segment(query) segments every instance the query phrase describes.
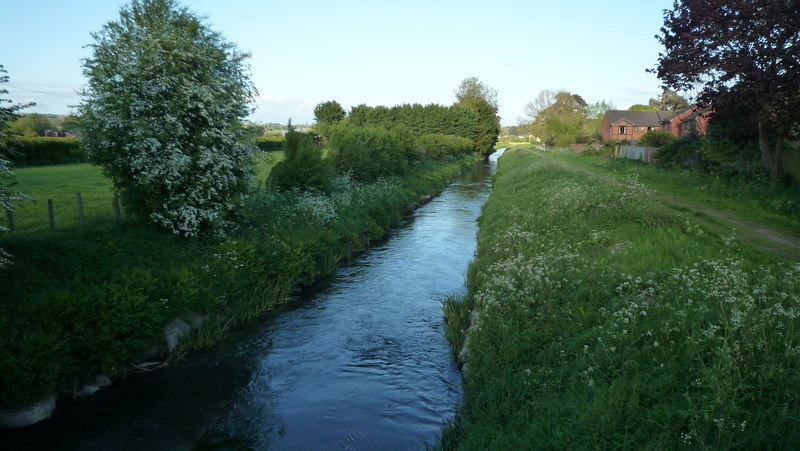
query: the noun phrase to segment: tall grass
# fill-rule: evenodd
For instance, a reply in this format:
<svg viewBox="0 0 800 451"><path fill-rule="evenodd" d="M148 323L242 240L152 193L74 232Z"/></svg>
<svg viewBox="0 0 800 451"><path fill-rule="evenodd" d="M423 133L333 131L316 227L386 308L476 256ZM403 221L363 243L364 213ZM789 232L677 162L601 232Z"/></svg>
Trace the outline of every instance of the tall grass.
<svg viewBox="0 0 800 451"><path fill-rule="evenodd" d="M794 448L800 445L800 322L800 265L766 254L725 234L719 235L663 206L661 200L633 176L620 183L581 172L558 156L525 150L510 150L500 160L494 190L481 216L478 253L468 272L469 297L477 312L468 334L464 401L456 422L445 431L444 449L727 448L759 449Z"/></svg>

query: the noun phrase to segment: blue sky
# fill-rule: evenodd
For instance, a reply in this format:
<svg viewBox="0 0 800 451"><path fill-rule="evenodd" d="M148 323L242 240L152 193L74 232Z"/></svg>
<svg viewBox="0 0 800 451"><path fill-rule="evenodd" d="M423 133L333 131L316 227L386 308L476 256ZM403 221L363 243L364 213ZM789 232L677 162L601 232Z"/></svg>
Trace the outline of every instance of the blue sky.
<svg viewBox="0 0 800 451"><path fill-rule="evenodd" d="M400 2L354 1L186 0L181 2L199 15L206 16L209 24L241 49L251 53L252 78L260 94L251 121L312 123L314 105L336 99L346 109L359 104L391 106L406 103L453 103L454 90L462 79L473 76L498 90L502 124L513 125L527 103L543 89L565 89L583 96L588 101L608 100L621 109L646 101L660 92L658 79L644 70L655 66L661 47L655 38L662 24L662 11L672 7L672 0L620 0L614 3L576 0L534 1L408 0ZM14 102L35 101L38 105L25 112L66 114L80 100L76 93L84 83L80 61L89 55L90 34L118 17L119 8L128 2L120 0L33 1L1 0L0 61L12 79L6 87Z"/></svg>

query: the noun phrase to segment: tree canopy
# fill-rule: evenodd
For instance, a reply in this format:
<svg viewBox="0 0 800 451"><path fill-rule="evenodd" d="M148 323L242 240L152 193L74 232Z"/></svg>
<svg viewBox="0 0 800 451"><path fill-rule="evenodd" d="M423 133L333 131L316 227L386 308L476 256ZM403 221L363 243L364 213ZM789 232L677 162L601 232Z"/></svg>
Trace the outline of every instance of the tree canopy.
<svg viewBox="0 0 800 451"><path fill-rule="evenodd" d="M699 89L699 100L719 110L734 105L744 105L757 122L762 160L777 178L783 174L782 153L785 140L796 134L800 117L800 43L800 17L796 0L675 0L674 9L664 11L664 25L658 38L664 46L655 72L667 87L682 91Z"/></svg>
<svg viewBox="0 0 800 451"><path fill-rule="evenodd" d="M499 106L497 98L497 90L479 81L477 77L468 77L461 82L455 92L457 101L455 105L467 107L478 113L478 133L473 139L475 146L475 151L487 157L492 152L500 131L500 119L497 114Z"/></svg>
<svg viewBox="0 0 800 451"><path fill-rule="evenodd" d="M326 139L330 138L333 127L345 118L345 111L337 101L333 100L320 103L314 108L314 117L316 121L316 128L318 133Z"/></svg>
<svg viewBox="0 0 800 451"><path fill-rule="evenodd" d="M92 56L82 62L88 83L82 94L80 126L83 146L93 162L102 166L121 194L130 211L179 235L190 236L222 231L228 223L228 217L243 194L249 190L252 173L252 145L243 139L242 120L250 113L255 89L249 79L249 70L245 63L248 57L192 13L172 0L133 0L131 4L121 9L119 20L107 23L99 33L93 33Z"/></svg>

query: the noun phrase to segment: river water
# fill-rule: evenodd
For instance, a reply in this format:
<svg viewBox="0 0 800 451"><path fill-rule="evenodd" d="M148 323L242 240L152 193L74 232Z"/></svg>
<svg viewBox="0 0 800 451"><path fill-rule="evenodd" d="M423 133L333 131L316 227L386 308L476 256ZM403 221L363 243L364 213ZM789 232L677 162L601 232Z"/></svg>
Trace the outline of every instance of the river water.
<svg viewBox="0 0 800 451"><path fill-rule="evenodd" d="M169 368L134 376L86 400L60 405L52 418L34 426L0 435L2 449L69 449L92 450L148 449L403 450L418 450L434 443L445 421L453 418L461 393L461 375L444 336L440 300L447 294L464 291L464 274L476 248L476 220L491 188L490 180L497 154L487 163L478 166L406 218L387 238L302 294L300 298L272 317L253 322L213 350L196 353Z"/></svg>

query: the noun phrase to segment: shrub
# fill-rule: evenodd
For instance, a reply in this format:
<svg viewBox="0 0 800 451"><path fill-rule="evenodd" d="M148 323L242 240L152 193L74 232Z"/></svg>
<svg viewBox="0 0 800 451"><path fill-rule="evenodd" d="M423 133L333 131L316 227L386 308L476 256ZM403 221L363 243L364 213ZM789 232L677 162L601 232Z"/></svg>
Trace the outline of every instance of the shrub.
<svg viewBox="0 0 800 451"><path fill-rule="evenodd" d="M8 155L13 164L18 166L23 165L34 165L63 164L81 162L85 162L85 157L78 141L68 138L49 138L41 137L39 138L22 138L14 140L11 144L12 150Z"/></svg>
<svg viewBox="0 0 800 451"><path fill-rule="evenodd" d="M655 129L647 132L641 137L639 141L641 145L645 146L654 147L662 147L666 145L670 144L676 140L676 137L671 133L664 130L659 129Z"/></svg>
<svg viewBox="0 0 800 451"><path fill-rule="evenodd" d="M253 139L256 146L260 151L275 151L283 149L285 140L283 136L270 136L268 137L257 137Z"/></svg>
<svg viewBox="0 0 800 451"><path fill-rule="evenodd" d="M286 136L285 144L286 148L285 159L272 169L271 178L275 186L283 189L290 188L309 188L324 189L330 177L331 170L327 160L323 160L321 150L315 145L313 137L307 134L302 134L290 129L290 131Z"/></svg>
<svg viewBox="0 0 800 451"><path fill-rule="evenodd" d="M339 127L333 133L330 142L334 165L337 171L344 173L351 172L354 178L360 180L374 180L381 176L398 174L405 167L406 162L401 145L397 138L384 128L378 127Z"/></svg>
<svg viewBox="0 0 800 451"><path fill-rule="evenodd" d="M436 134L430 134L422 137L417 140L417 144L420 154L427 156L429 158L444 161L456 157L470 153L473 149L474 145L470 139L452 135Z"/></svg>
<svg viewBox="0 0 800 451"><path fill-rule="evenodd" d="M701 146L701 141L698 137L690 136L680 138L669 144L659 149L656 153L659 165L666 166L683 166L692 163L692 160L697 160L698 156L698 152Z"/></svg>

